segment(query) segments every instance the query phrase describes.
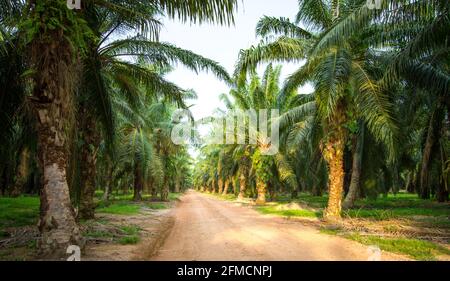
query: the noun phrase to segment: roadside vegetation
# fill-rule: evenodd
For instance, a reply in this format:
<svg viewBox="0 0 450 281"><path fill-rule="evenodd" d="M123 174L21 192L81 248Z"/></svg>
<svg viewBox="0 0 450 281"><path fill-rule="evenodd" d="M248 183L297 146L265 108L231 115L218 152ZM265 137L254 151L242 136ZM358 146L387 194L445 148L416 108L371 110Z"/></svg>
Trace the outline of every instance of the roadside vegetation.
<svg viewBox="0 0 450 281"><path fill-rule="evenodd" d="M174 207L182 193L170 193L166 202L151 201L151 195L143 195L142 200L138 201L133 200L133 194L113 194L108 201L103 201L103 191L97 191L94 200L96 204L96 218L92 220L81 219L79 223L83 239L87 242L87 246L98 245L110 245L110 247L117 247L114 245L131 245L138 244L149 232L141 228L142 221L149 220L162 220L158 212L168 210ZM33 260L39 258L37 244L39 240L39 234L36 228L39 218L39 197L27 195L14 198L0 197L0 260Z"/></svg>

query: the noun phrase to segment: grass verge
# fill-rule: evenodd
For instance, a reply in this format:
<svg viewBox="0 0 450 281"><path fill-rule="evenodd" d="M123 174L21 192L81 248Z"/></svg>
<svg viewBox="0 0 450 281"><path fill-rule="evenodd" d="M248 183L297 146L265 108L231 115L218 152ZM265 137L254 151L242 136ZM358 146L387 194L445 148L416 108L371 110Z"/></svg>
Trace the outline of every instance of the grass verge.
<svg viewBox="0 0 450 281"><path fill-rule="evenodd" d="M39 215L39 197L23 196L15 198L0 197L0 228L13 227L19 227L29 225L33 225L37 223Z"/></svg>
<svg viewBox="0 0 450 281"><path fill-rule="evenodd" d="M444 247L431 242L422 240L405 238L385 238L374 236L365 236L358 234L354 233L354 234L343 235L347 238L356 241L365 245L377 245L380 249L391 252L407 255L417 260L428 261L436 260L436 255L450 255L450 250Z"/></svg>
<svg viewBox="0 0 450 281"><path fill-rule="evenodd" d="M256 210L262 214L266 214L275 215L286 217L300 217L313 218L317 218L321 217L321 212L317 211L313 211L304 209L286 210L282 210L278 209L279 205L276 205L272 206L265 206L255 207Z"/></svg>

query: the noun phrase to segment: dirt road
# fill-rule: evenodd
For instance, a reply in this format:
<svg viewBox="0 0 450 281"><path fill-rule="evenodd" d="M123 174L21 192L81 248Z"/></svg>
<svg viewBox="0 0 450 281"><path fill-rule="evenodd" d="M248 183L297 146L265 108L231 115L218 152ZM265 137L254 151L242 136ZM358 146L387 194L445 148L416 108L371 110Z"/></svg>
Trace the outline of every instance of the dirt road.
<svg viewBox="0 0 450 281"><path fill-rule="evenodd" d="M152 260L205 261L209 260L216 261L266 261L343 260L368 260L370 253L367 246L342 238L324 234L315 229L294 221L262 215L251 209L231 202L221 201L206 195L191 191L181 198L182 201L175 210L175 224L169 236L160 250L151 258ZM403 260L403 257L383 252L381 260Z"/></svg>

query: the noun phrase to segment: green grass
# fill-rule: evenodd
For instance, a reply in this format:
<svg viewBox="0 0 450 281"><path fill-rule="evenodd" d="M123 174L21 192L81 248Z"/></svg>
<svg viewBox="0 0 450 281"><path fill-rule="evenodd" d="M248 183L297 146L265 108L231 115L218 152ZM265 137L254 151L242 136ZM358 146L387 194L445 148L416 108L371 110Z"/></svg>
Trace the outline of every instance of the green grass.
<svg viewBox="0 0 450 281"><path fill-rule="evenodd" d="M120 228L127 236L120 238L119 241L120 244L137 244L140 240L139 233L141 229L141 228L131 225L129 226L123 226Z"/></svg>
<svg viewBox="0 0 450 281"><path fill-rule="evenodd" d="M156 210L165 209L169 208L167 204L163 203L150 203L146 204L146 208L147 206L148 208Z"/></svg>
<svg viewBox="0 0 450 281"><path fill-rule="evenodd" d="M414 220L418 223L427 227L436 228L446 229L450 229L450 221L448 217L449 216L441 216L437 217L423 217L417 218Z"/></svg>
<svg viewBox="0 0 450 281"><path fill-rule="evenodd" d="M133 199L133 193L131 192L127 194L116 194L114 191L109 197L111 201L132 201ZM168 199L171 201L175 201L176 200L184 194L182 193L169 193ZM95 193L95 197L99 200L101 201L103 197L103 191L99 190L98 189ZM145 194L143 195L142 196L143 200L146 200L151 199L151 195Z"/></svg>
<svg viewBox="0 0 450 281"><path fill-rule="evenodd" d="M131 226L133 225L129 226L124 226L120 228L125 234L130 235L137 235L141 229L139 227L135 226Z"/></svg>
<svg viewBox="0 0 450 281"><path fill-rule="evenodd" d="M119 243L124 245L131 244L137 244L139 242L140 238L136 235L131 235L133 236L128 236L124 237L119 240Z"/></svg>
<svg viewBox="0 0 450 281"><path fill-rule="evenodd" d="M122 215L134 215L139 214L142 207L157 210L170 208L166 202L150 202L145 200L151 198L148 195L143 197L144 201L136 202L132 201L133 195L129 194L129 195L112 196L110 201L106 202L100 201L96 212L103 213ZM183 193L169 193L169 201L174 201L178 199ZM101 192L97 192L97 196L101 196Z"/></svg>
<svg viewBox="0 0 450 281"><path fill-rule="evenodd" d="M204 193L204 194L215 197L216 198L220 200L227 201L235 201L237 198L237 196L233 194L221 195L223 194L213 193Z"/></svg>
<svg viewBox="0 0 450 281"><path fill-rule="evenodd" d="M169 193L168 199L171 201L175 201L179 199L183 194L184 193Z"/></svg>
<svg viewBox="0 0 450 281"><path fill-rule="evenodd" d="M322 213L304 209L296 210L280 210L275 206L263 206L259 207L255 207L257 211L263 214L267 214L276 215L287 217L300 217L317 218L321 216L321 214Z"/></svg>
<svg viewBox="0 0 450 281"><path fill-rule="evenodd" d="M422 208L418 208L410 207L412 208L398 207L400 208L384 209L379 208L367 209L352 209L347 211L343 211L343 217L360 218L373 218L379 220L384 220L394 218L413 216L435 216L433 217L441 216L445 216L450 213L450 209L440 209Z"/></svg>
<svg viewBox="0 0 450 281"><path fill-rule="evenodd" d="M141 206L137 204L134 204L130 202L116 202L118 203L113 203L108 206L100 207L97 209L98 213L116 214L119 215L134 215L138 214L141 208Z"/></svg>
<svg viewBox="0 0 450 281"><path fill-rule="evenodd" d="M229 194L225 195L215 195L222 200L229 201L235 201L237 198L238 197L233 194Z"/></svg>
<svg viewBox="0 0 450 281"><path fill-rule="evenodd" d="M343 212L343 217L356 218L371 218L381 220L404 217L420 216L441 217L448 216L450 213L450 204L442 204L429 200L422 200L415 194L400 193L396 195L390 194L386 197L381 196L375 200L365 199L356 201L354 208ZM319 197L313 196L302 192L297 200L290 200L288 196L278 196L277 199L281 202L297 202L304 203L311 207L321 209L325 208L327 204L328 198L327 196Z"/></svg>
<svg viewBox="0 0 450 281"><path fill-rule="evenodd" d="M98 238L112 238L115 236L111 233L106 231L90 231L92 232L87 232L83 235L87 237Z"/></svg>
<svg viewBox="0 0 450 281"><path fill-rule="evenodd" d="M431 200L422 200L415 194L400 193L396 195L390 194L386 197L381 196L375 200L365 199L356 201L354 208L343 212L343 217L352 218L370 218L378 220L384 220L404 217L421 216L425 216L439 218L445 218L434 222L438 228L440 225L445 227L449 225L446 218L450 213L450 205L437 203ZM258 207L257 210L264 214L271 214L292 217L320 217L322 209L326 207L328 200L326 195L320 197L305 193L299 194L298 199L292 200L289 195L280 194L276 198L276 203L281 204L292 202L304 204L318 211L300 210L279 210L271 206ZM224 196L216 194L211 195L222 200L233 201L236 197L232 194Z"/></svg>
<svg viewBox="0 0 450 281"><path fill-rule="evenodd" d="M117 242L121 244L135 244L139 242L140 240L139 232L141 231L141 228L137 226L131 225L127 225L129 226L120 226L120 231L118 235L115 231L114 233L102 230L95 230L89 231L85 233L84 234L85 237L94 238L112 238L112 240Z"/></svg>
<svg viewBox="0 0 450 281"><path fill-rule="evenodd" d="M443 254L450 255L450 250L448 249L428 241L418 240L419 239L397 238L382 238L374 236L362 236L358 234L350 234L345 236L347 238L358 242L367 245L377 245L383 250L396 253L405 254L417 260L436 260L436 255Z"/></svg>
<svg viewBox="0 0 450 281"><path fill-rule="evenodd" d="M309 194L302 193L301 195L300 193L298 200L294 200L294 201L298 201L306 203L310 206L316 208L325 208L327 204L328 200L328 196L324 196L320 197L316 196L313 196Z"/></svg>
<svg viewBox="0 0 450 281"><path fill-rule="evenodd" d="M0 197L0 228L11 227L18 227L30 225L34 225L37 223L39 215L39 197L26 196L22 196L17 198L12 198Z"/></svg>

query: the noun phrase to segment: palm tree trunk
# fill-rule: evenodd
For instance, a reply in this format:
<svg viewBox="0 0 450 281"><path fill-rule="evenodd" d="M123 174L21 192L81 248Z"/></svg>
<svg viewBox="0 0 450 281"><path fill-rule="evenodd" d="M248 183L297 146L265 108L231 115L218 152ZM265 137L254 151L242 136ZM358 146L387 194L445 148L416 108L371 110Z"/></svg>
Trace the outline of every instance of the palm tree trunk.
<svg viewBox="0 0 450 281"><path fill-rule="evenodd" d="M317 183L315 183L312 189L312 195L317 197L321 197L322 195L322 191L320 187L319 187Z"/></svg>
<svg viewBox="0 0 450 281"><path fill-rule="evenodd" d="M239 180L239 194L237 199L239 200L243 200L245 195L246 185L246 179L245 175L241 173Z"/></svg>
<svg viewBox="0 0 450 281"><path fill-rule="evenodd" d="M360 184L362 168L362 162L364 143L364 125L360 124L360 131L356 141L356 146L353 155L352 172L349 190L345 199L343 203L343 208L346 209L352 208L354 205L354 203L358 197L360 188Z"/></svg>
<svg viewBox="0 0 450 281"><path fill-rule="evenodd" d="M257 179L257 196L256 205L264 205L266 202L266 198L267 184L263 181L259 179Z"/></svg>
<svg viewBox="0 0 450 281"><path fill-rule="evenodd" d="M136 201L141 201L142 199L143 181L142 172L141 168L139 164L136 164L135 170L134 183L134 191L133 200Z"/></svg>
<svg viewBox="0 0 450 281"><path fill-rule="evenodd" d="M441 178L438 183L436 194L436 198L439 203L448 202L449 200L449 178L450 178L448 174L450 171L446 172L444 171L449 168L450 168L450 165L447 164L448 162L447 156L445 155L444 148L443 146L440 146L441 169Z"/></svg>
<svg viewBox="0 0 450 281"><path fill-rule="evenodd" d="M328 220L335 220L340 219L340 215L342 207L342 200L344 184L344 147L345 147L344 143L343 138L339 137L334 137L329 140L325 146L323 151L324 157L328 164L329 172L328 186L329 190L329 196L328 205L324 212L324 218Z"/></svg>
<svg viewBox="0 0 450 281"><path fill-rule="evenodd" d="M175 193L180 193L181 188L180 185L181 187L180 181L178 178L175 183Z"/></svg>
<svg viewBox="0 0 450 281"><path fill-rule="evenodd" d="M169 191L169 186L168 179L166 175L164 175L163 184L161 192L161 201L168 201Z"/></svg>
<svg viewBox="0 0 450 281"><path fill-rule="evenodd" d="M156 186L152 179L150 183L151 200L153 201L157 201L158 200L158 196L157 195L158 191Z"/></svg>
<svg viewBox="0 0 450 281"><path fill-rule="evenodd" d="M96 127L95 119L91 115L85 107L82 110L82 127L81 131L83 140L83 144L81 150L81 192L80 209L79 214L82 219L93 219L95 210L94 198L96 186L96 173L97 151L100 140Z"/></svg>
<svg viewBox="0 0 450 281"><path fill-rule="evenodd" d="M69 155L67 147L68 135L73 123L73 108L72 97L75 71L73 61L72 46L68 43L62 30L47 31L46 36L40 37L31 43L31 61L36 73L34 81L33 100L37 120L38 156L40 166L43 172L43 186L41 190L41 199L39 228L41 233L39 244L40 253L44 255L63 256L68 246L73 245L83 246L80 232L75 220L75 213L70 201L69 188L67 178L67 166Z"/></svg>
<svg viewBox="0 0 450 281"><path fill-rule="evenodd" d="M227 195L229 187L230 182L228 178L225 182L224 189L223 187L222 195Z"/></svg>
<svg viewBox="0 0 450 281"><path fill-rule="evenodd" d="M224 183L222 179L220 178L219 177L218 184L218 193L219 195L223 193L224 185Z"/></svg>
<svg viewBox="0 0 450 281"><path fill-rule="evenodd" d="M413 194L415 191L415 172L413 171L409 171L407 172L406 185L406 189L408 193Z"/></svg>
<svg viewBox="0 0 450 281"><path fill-rule="evenodd" d="M421 168L420 175L420 184L419 188L420 192L420 197L423 199L430 199L430 193L429 172L433 147L435 146L436 138L435 134L437 125L436 122L437 112L437 108L432 114L430 118L425 145L422 156Z"/></svg>
<svg viewBox="0 0 450 281"><path fill-rule="evenodd" d="M237 189L236 180L232 178L230 180L231 187L232 185L233 195L237 195L238 194Z"/></svg>
<svg viewBox="0 0 450 281"><path fill-rule="evenodd" d="M107 160L107 164L106 166L107 172L107 176L105 184L105 190L103 196L103 200L108 202L110 194L112 190L113 174L114 168L112 165L111 160L108 156Z"/></svg>
<svg viewBox="0 0 450 281"><path fill-rule="evenodd" d="M28 176L29 172L29 167L30 153L29 149L26 147L22 149L20 156L20 161L17 170L17 175L11 194L12 197L16 197L20 196L23 192Z"/></svg>
<svg viewBox="0 0 450 281"><path fill-rule="evenodd" d="M216 184L215 179L213 179L212 182L210 193L214 194L215 192L215 188Z"/></svg>

